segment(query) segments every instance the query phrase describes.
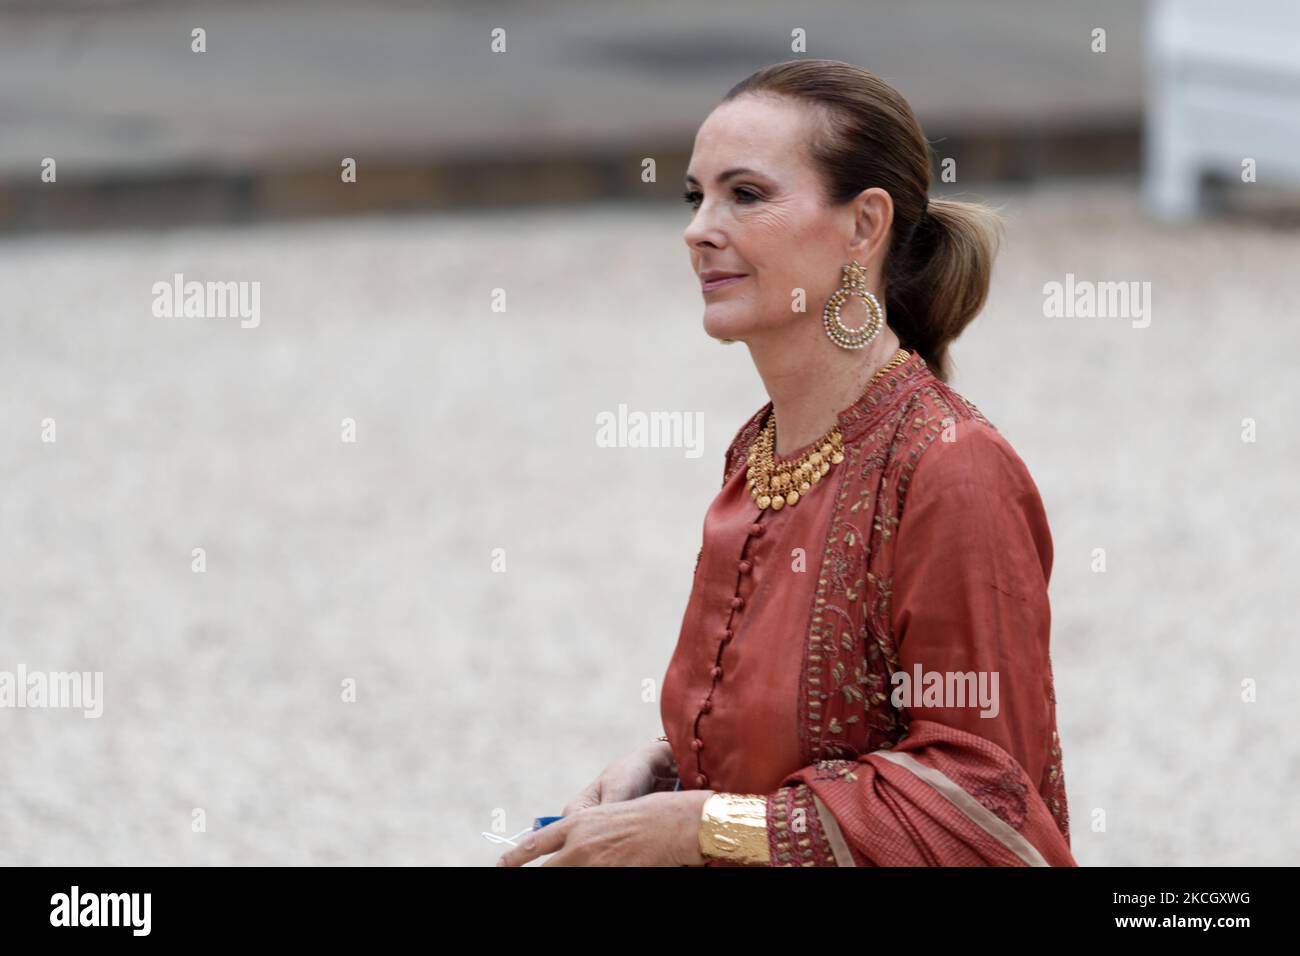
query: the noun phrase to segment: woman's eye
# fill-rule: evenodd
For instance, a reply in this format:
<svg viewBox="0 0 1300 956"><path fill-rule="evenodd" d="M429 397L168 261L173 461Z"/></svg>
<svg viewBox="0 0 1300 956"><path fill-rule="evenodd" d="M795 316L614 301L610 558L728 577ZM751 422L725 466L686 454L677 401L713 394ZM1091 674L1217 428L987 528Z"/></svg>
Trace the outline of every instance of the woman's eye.
<svg viewBox="0 0 1300 956"><path fill-rule="evenodd" d="M761 196L750 190L742 187L738 187L732 191L737 201L743 204L749 204L759 200ZM702 194L697 190L688 190L683 195L684 201L697 211L702 200Z"/></svg>

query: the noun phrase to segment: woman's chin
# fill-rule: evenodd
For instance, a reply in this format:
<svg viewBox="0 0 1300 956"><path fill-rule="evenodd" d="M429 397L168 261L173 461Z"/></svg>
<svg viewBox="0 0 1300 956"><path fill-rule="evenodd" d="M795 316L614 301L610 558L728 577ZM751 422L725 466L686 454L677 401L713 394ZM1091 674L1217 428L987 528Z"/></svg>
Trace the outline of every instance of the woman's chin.
<svg viewBox="0 0 1300 956"><path fill-rule="evenodd" d="M725 316L712 316L706 311L703 323L704 330L711 338L718 339L738 340L746 337L750 330L749 323L735 320L734 318Z"/></svg>

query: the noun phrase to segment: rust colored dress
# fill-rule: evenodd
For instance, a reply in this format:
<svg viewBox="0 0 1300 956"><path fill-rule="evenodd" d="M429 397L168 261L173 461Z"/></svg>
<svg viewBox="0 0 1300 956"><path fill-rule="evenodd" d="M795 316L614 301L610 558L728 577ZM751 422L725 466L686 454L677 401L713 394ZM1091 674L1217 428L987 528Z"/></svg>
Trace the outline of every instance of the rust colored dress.
<svg viewBox="0 0 1300 956"><path fill-rule="evenodd" d="M770 401L744 424L726 452L723 485L706 514L692 591L662 687L661 715L679 770L678 788L765 795L771 865L1076 865L1070 851L1067 807L1049 652L1052 540L1040 496L1021 458L978 409L933 375L918 353L880 377L838 419L846 456L792 508L759 511L746 485L746 455L772 408ZM956 697L951 675L981 675L996 692L996 708ZM951 689L947 696L921 693L934 674Z"/></svg>

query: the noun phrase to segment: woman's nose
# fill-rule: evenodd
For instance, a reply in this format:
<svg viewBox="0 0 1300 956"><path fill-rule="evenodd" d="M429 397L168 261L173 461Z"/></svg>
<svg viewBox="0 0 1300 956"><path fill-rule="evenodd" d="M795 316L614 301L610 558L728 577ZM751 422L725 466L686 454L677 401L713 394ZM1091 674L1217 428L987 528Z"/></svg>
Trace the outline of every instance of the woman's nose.
<svg viewBox="0 0 1300 956"><path fill-rule="evenodd" d="M701 207L693 216L683 233L684 241L690 249L703 244L717 246L724 240L716 228L711 225L705 207Z"/></svg>

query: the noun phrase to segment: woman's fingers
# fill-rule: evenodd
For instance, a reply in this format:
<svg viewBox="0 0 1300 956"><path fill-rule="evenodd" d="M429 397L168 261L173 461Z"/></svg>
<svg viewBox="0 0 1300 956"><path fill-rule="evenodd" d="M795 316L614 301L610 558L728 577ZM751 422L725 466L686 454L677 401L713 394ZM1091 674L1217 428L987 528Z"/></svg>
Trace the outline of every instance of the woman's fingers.
<svg viewBox="0 0 1300 956"><path fill-rule="evenodd" d="M567 817L580 810L599 805L601 801L601 788L598 780L587 788L562 808L560 815Z"/></svg>
<svg viewBox="0 0 1300 956"><path fill-rule="evenodd" d="M567 831L566 823L570 817L545 826L526 837L519 845L506 852L497 862L497 866L521 866L540 856L555 852L563 847Z"/></svg>

